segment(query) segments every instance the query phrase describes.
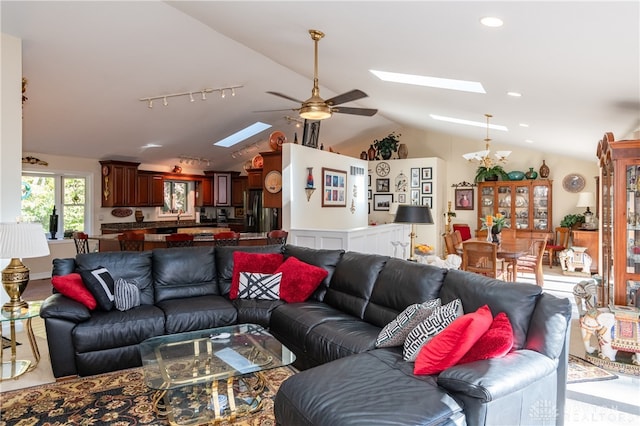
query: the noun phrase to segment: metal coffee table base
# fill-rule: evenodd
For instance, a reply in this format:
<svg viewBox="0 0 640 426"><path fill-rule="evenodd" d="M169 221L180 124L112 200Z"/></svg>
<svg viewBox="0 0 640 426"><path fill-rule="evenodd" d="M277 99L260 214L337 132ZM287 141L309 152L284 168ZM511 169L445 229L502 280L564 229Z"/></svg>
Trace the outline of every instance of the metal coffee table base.
<svg viewBox="0 0 640 426"><path fill-rule="evenodd" d="M236 418L255 413L262 408L262 401L261 394L266 386L265 376L259 372L244 376L232 377L206 384L190 385L181 388L155 391L153 400L154 408L159 416L168 420L171 425L190 426L208 424L218 424L224 421L234 422Z"/></svg>

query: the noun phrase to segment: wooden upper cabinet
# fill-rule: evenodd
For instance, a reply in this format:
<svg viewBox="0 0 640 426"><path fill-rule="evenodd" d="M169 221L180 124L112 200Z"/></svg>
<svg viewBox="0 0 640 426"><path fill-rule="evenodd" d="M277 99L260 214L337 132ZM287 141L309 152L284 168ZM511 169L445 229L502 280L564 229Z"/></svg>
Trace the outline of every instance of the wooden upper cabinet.
<svg viewBox="0 0 640 426"><path fill-rule="evenodd" d="M231 188L232 193L231 200L231 205L238 207L244 207L244 195L248 187L248 176L236 176L232 177Z"/></svg>
<svg viewBox="0 0 640 426"><path fill-rule="evenodd" d="M120 161L100 161L101 167L101 202L102 207L127 207L136 205L136 192L137 170L139 163L126 162Z"/></svg>
<svg viewBox="0 0 640 426"><path fill-rule="evenodd" d="M247 186L248 189L262 189L262 169L249 169L247 172L247 177L248 181Z"/></svg>
<svg viewBox="0 0 640 426"><path fill-rule="evenodd" d="M263 157L263 168L262 172L263 186L263 206L269 208L282 208L282 155L281 151L262 152L261 154Z"/></svg>
<svg viewBox="0 0 640 426"><path fill-rule="evenodd" d="M153 207L158 206L162 206L164 202L164 177L156 173L138 171L136 181L136 206L144 207L147 206Z"/></svg>
<svg viewBox="0 0 640 426"><path fill-rule="evenodd" d="M214 206L231 206L231 173L227 172L216 172L213 179L214 183Z"/></svg>
<svg viewBox="0 0 640 426"><path fill-rule="evenodd" d="M201 207L214 206L214 182L212 177L206 176L201 180L196 182L196 206Z"/></svg>

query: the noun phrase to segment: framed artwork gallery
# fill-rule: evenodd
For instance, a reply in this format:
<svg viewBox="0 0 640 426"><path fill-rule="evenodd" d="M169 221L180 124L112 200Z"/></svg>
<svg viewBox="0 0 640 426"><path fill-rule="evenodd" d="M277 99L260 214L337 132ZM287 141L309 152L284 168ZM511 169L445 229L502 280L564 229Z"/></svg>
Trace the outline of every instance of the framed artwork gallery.
<svg viewBox="0 0 640 426"><path fill-rule="evenodd" d="M322 168L322 186L323 192L322 203L322 207L346 207L346 196L347 172L328 168Z"/></svg>
<svg viewBox="0 0 640 426"><path fill-rule="evenodd" d="M455 210L474 210L474 192L472 188L455 188Z"/></svg>
<svg viewBox="0 0 640 426"><path fill-rule="evenodd" d="M389 211L391 204L393 201L393 194L389 194L374 194L373 205L374 203L373 210L378 211Z"/></svg>

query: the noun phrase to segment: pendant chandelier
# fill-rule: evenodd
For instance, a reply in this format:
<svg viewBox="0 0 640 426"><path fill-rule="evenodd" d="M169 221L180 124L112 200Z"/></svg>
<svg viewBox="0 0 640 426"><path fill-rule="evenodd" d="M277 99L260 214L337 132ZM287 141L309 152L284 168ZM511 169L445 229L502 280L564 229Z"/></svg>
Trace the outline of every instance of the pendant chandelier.
<svg viewBox="0 0 640 426"><path fill-rule="evenodd" d="M493 116L490 114L485 114L486 120L486 138L484 139L485 143L485 150L463 154L463 158L470 162L476 161L479 167L491 168L499 164L505 164L508 156L511 154L511 151L496 151L495 155L496 161L489 156L490 150L489 125L489 120Z"/></svg>

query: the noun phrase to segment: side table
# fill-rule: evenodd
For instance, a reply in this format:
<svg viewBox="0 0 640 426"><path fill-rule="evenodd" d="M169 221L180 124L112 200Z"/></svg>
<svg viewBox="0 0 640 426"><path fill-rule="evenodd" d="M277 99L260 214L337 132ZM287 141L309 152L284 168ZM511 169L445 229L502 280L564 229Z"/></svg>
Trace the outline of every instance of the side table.
<svg viewBox="0 0 640 426"><path fill-rule="evenodd" d="M10 326L10 335L11 359L8 363L4 361L4 350L0 350L0 362L2 366L0 380L1 381L12 379L16 379L23 374L31 371L36 368L40 360L40 355L39 351L32 327L32 319L39 316L40 309L43 301L35 301L33 302L28 302L28 307L12 313L2 312L0 309L0 325L4 325L7 321ZM16 360L16 336L15 323L22 320L26 320L26 329L29 342L34 359L34 363L30 360ZM0 327L0 337L2 337L2 327Z"/></svg>

